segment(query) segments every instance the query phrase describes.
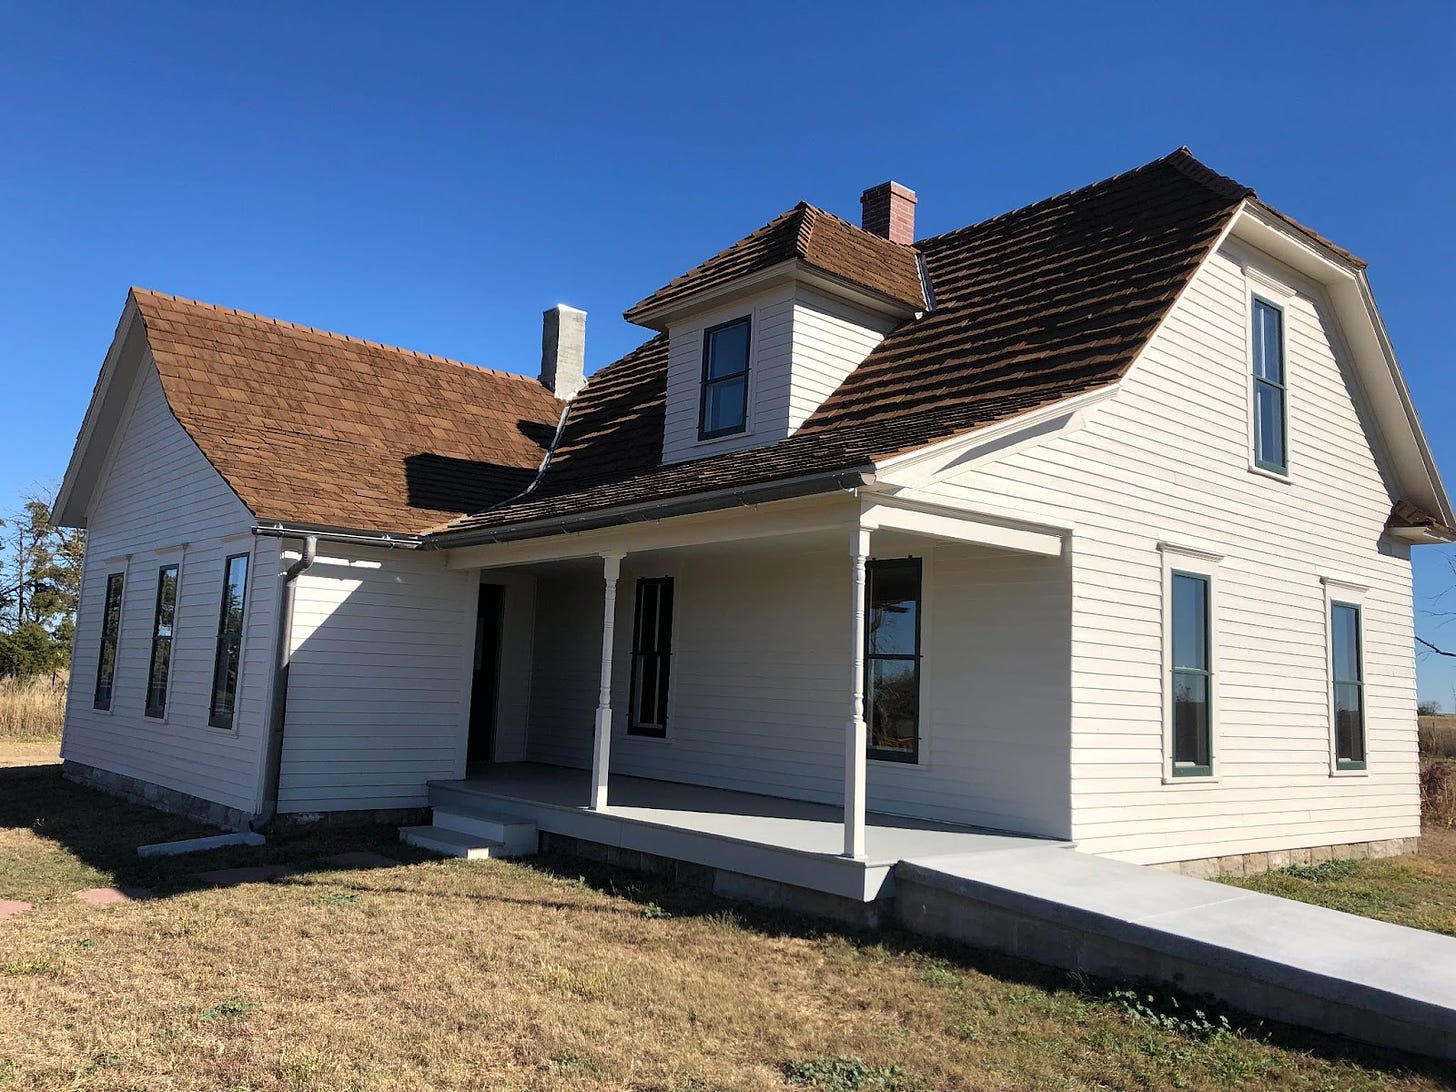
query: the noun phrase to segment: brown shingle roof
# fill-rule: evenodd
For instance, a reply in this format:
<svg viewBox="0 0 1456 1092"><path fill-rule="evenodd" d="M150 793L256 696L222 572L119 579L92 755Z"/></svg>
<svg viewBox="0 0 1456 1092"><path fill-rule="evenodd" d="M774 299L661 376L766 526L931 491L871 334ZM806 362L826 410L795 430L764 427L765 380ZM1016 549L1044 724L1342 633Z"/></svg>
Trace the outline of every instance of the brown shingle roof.
<svg viewBox="0 0 1456 1092"><path fill-rule="evenodd" d="M914 248L876 236L811 205L801 202L753 233L675 279L625 312L627 320L637 322L646 313L705 291L794 259L916 310L926 305Z"/></svg>
<svg viewBox="0 0 1456 1092"><path fill-rule="evenodd" d="M765 447L667 466L660 463L667 349L662 335L593 376L567 421L562 446L536 491L518 501L451 523L449 531L467 531L677 497L727 486L749 486L814 473L855 469L1120 380L1251 190L1204 167L1184 148L1171 155L1103 182L916 244L929 272L936 309L893 330L792 437ZM610 418L611 442L599 430Z"/></svg>
<svg viewBox="0 0 1456 1092"><path fill-rule="evenodd" d="M132 289L167 400L179 422L258 519L413 534L518 493L533 480L564 406L534 380L141 289Z"/></svg>

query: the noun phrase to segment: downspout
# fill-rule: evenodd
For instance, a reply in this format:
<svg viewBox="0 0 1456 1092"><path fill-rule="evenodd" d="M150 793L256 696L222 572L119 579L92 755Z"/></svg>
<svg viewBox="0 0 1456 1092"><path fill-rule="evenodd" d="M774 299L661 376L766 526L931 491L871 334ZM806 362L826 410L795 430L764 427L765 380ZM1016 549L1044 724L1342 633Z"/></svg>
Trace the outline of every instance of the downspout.
<svg viewBox="0 0 1456 1092"><path fill-rule="evenodd" d="M287 687L291 657L291 644L298 577L308 570L316 560L318 538L314 534L304 537L303 555L284 572L284 584L277 638L277 657L275 661L265 767L262 809L250 822L250 828L255 831L263 830L273 822L277 813L286 718Z"/></svg>

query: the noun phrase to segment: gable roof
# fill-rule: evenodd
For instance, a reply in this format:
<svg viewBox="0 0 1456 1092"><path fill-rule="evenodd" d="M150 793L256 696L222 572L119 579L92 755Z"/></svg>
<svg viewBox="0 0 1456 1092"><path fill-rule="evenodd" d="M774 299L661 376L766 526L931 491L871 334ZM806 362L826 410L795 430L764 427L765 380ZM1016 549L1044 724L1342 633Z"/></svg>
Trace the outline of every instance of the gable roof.
<svg viewBox="0 0 1456 1092"><path fill-rule="evenodd" d="M626 311L624 317L633 322L642 322L651 313L795 259L892 301L917 310L926 306L915 249L866 231L802 201L761 228L673 280Z"/></svg>
<svg viewBox="0 0 1456 1092"><path fill-rule="evenodd" d="M415 533L519 492L535 477L564 407L535 380L314 329L227 308L136 288L129 295L173 415L257 519L370 531Z"/></svg>
<svg viewBox="0 0 1456 1092"><path fill-rule="evenodd" d="M448 524L446 532L479 532L513 523L673 498L728 486L749 486L805 475L869 469L874 463L1116 382L1124 375L1252 190L1205 168L1184 148L1141 168L963 229L916 243L930 278L935 309L894 329L792 437L768 446L660 466L663 400L666 382L666 338L661 336L593 376L568 417L561 448L536 489L523 499ZM589 470L592 424L607 406L630 417L613 421L618 456Z"/></svg>

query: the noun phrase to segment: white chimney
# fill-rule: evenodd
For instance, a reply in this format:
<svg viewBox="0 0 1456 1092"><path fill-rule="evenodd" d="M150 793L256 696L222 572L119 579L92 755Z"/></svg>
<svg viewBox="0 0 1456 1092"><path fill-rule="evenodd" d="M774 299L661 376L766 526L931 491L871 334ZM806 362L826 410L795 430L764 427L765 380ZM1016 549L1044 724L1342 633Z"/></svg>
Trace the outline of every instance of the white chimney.
<svg viewBox="0 0 1456 1092"><path fill-rule="evenodd" d="M584 350L586 311L560 304L543 312L542 350L540 382L558 398L564 401L572 399L585 383L584 368Z"/></svg>

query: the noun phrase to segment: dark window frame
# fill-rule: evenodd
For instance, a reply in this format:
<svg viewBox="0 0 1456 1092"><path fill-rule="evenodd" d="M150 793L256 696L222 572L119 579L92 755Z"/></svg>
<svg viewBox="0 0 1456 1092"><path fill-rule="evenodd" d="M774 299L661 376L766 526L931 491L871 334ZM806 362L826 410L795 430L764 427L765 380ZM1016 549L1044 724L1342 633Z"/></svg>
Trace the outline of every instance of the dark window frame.
<svg viewBox="0 0 1456 1092"><path fill-rule="evenodd" d="M236 702L239 683L249 578L251 574L251 557L247 551L226 556L224 563L212 681L209 697L208 726L219 729L232 730L236 713ZM235 632L227 629L230 613L228 609L234 562L241 561L243 566L237 613L238 627ZM225 670L232 686L226 691L226 709L220 709L219 696L219 679Z"/></svg>
<svg viewBox="0 0 1456 1092"><path fill-rule="evenodd" d="M1168 713L1169 735L1169 764L1172 777L1212 777L1214 725L1213 620L1213 579L1209 574L1175 569L1170 571L1168 591L1169 659L1168 683L1170 690ZM1205 666L1201 668L1178 664L1174 652L1176 644L1173 637L1177 630L1175 584L1181 578L1199 581L1203 590L1203 643ZM1208 759L1206 763L1180 761L1178 757L1177 707L1178 679L1183 675L1203 678L1206 708L1204 730L1207 738L1202 741L1202 749Z"/></svg>
<svg viewBox="0 0 1456 1092"><path fill-rule="evenodd" d="M704 441L746 432L747 428L753 328L751 315L746 315L704 329L701 368L698 440ZM739 424L710 431L706 429L710 387L735 381L741 378L743 385L743 410ZM713 336L719 332L738 326L745 327L745 349L742 371L710 378L711 351Z"/></svg>
<svg viewBox="0 0 1456 1092"><path fill-rule="evenodd" d="M1255 293L1251 297L1249 321L1250 325L1251 354L1250 367L1251 381L1250 412L1252 435L1252 454L1256 468L1283 477L1289 476L1288 386L1287 333L1287 313L1283 305L1274 302ZM1278 344L1280 381L1275 381L1259 376L1260 342L1257 336L1256 320L1261 306L1274 312L1278 316L1279 328ZM1261 448L1259 412L1259 393L1262 388L1278 393L1282 448L1280 462L1267 457Z"/></svg>
<svg viewBox="0 0 1456 1092"><path fill-rule="evenodd" d="M638 578L635 586L633 635L630 662L629 704L627 714L627 731L629 735L651 738L667 738L675 601L675 580L670 576ZM655 722L639 719L639 680L648 657L653 658L655 689ZM645 647L647 635L643 632L644 607L649 591L656 595L657 632L652 635L652 648Z"/></svg>
<svg viewBox="0 0 1456 1092"><path fill-rule="evenodd" d="M93 709L110 712L114 699L114 688L121 619L124 606L125 582L125 571L107 572L104 589L102 618L96 680L93 692ZM115 591L115 607L113 627L113 587Z"/></svg>
<svg viewBox="0 0 1456 1092"><path fill-rule="evenodd" d="M166 715L175 632L178 595L180 584L180 563L172 562L159 566L154 611L154 620L148 665L147 684L144 697L144 713L149 718L164 719ZM167 632L165 636L161 633L163 625L164 592L169 573L172 584L172 599L166 624ZM159 661L158 652L162 642L166 643L165 656Z"/></svg>
<svg viewBox="0 0 1456 1092"><path fill-rule="evenodd" d="M894 558L870 559L866 562L866 584L865 589L866 617L863 638L864 666L863 697L866 728L866 757L871 760L915 764L920 762L922 709L924 574L923 559L918 557L898 557ZM913 568L916 589L915 636L914 653L875 653L871 649L873 589L877 573L894 568ZM914 670L914 687L916 699L913 747L906 749L874 747L874 664L878 661L912 662Z"/></svg>
<svg viewBox="0 0 1456 1092"><path fill-rule="evenodd" d="M1331 711L1333 726L1335 765L1336 771L1362 771L1368 769L1368 740L1363 656L1364 648L1363 625L1363 609L1360 604L1333 599L1330 604L1330 649ZM1343 757L1341 752L1342 742L1339 721L1339 691L1341 686L1354 686L1358 697L1359 757ZM1336 644L1340 630L1335 623L1336 613L1343 609L1354 613L1354 662L1358 678L1343 679L1337 674L1340 657Z"/></svg>

